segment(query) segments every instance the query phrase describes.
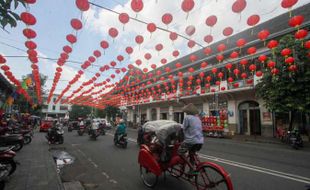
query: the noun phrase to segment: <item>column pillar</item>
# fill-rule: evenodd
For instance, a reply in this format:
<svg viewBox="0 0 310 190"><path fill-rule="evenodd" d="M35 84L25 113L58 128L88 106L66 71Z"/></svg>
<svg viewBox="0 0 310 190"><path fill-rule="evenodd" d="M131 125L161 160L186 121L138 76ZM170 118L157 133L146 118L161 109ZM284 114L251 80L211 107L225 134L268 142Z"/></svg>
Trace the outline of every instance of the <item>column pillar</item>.
<svg viewBox="0 0 310 190"><path fill-rule="evenodd" d="M160 120L160 107L156 107L156 120Z"/></svg>
<svg viewBox="0 0 310 190"><path fill-rule="evenodd" d="M169 106L168 116L168 120L174 120L174 117L173 106Z"/></svg>
<svg viewBox="0 0 310 190"><path fill-rule="evenodd" d="M151 119L151 108L149 107L147 107L146 112L146 120L150 121Z"/></svg>

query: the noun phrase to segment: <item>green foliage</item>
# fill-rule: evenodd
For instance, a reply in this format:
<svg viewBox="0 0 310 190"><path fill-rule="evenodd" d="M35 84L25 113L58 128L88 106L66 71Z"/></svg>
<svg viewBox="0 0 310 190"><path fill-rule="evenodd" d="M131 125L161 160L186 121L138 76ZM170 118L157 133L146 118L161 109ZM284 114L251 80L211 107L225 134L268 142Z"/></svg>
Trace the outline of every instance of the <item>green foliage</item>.
<svg viewBox="0 0 310 190"><path fill-rule="evenodd" d="M16 8L21 4L25 7L26 6L24 0L1 0L0 3L0 23L3 30L5 30L5 28L8 24L9 25L12 27L16 27L17 25L17 21L21 19L20 18L19 15L15 13Z"/></svg>
<svg viewBox="0 0 310 190"><path fill-rule="evenodd" d="M310 112L310 72L309 57L307 57L307 50L303 46L301 41L296 41L293 35L286 35L280 39L279 44L275 51L273 56L270 59L276 62L276 67L280 71L278 75L272 75L269 68L264 68L263 75L260 83L256 87L256 92L257 96L262 98L265 102L266 107L271 110L277 112ZM297 72L292 72L288 70L289 65L284 62L285 58L281 55L281 51L285 48L288 48L292 50L292 56L294 57L297 68Z"/></svg>
<svg viewBox="0 0 310 190"><path fill-rule="evenodd" d="M107 116L109 121L111 121L115 120L116 115L119 114L120 114L120 109L118 107L110 106L112 105L107 105L107 106L104 110Z"/></svg>
<svg viewBox="0 0 310 190"><path fill-rule="evenodd" d="M69 114L70 119L71 119L75 120L79 118L79 117L86 118L91 114L92 110L92 108L90 107L84 106L74 105L70 108L72 108Z"/></svg>

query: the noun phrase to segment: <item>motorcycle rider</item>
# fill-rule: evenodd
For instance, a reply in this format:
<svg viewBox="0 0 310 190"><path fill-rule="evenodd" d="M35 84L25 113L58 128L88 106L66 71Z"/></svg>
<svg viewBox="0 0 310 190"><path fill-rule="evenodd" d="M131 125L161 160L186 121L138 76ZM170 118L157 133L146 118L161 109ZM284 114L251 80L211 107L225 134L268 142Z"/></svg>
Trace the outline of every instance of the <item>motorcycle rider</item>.
<svg viewBox="0 0 310 190"><path fill-rule="evenodd" d="M125 123L123 119L120 118L122 117L117 116L116 118L117 128L115 134L116 132L117 141L119 141L121 136L125 134L126 134L126 127Z"/></svg>

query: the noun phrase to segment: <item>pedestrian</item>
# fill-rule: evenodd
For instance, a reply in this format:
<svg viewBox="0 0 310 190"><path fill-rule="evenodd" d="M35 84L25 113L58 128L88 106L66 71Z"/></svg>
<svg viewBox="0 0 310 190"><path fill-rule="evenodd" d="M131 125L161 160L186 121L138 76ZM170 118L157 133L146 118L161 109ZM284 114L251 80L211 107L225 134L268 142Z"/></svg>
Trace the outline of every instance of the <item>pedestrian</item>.
<svg viewBox="0 0 310 190"><path fill-rule="evenodd" d="M179 155L183 155L187 152L189 152L190 156L190 162L193 167L194 163L194 157L192 156L195 152L200 150L204 142L203 134L202 129L202 123L198 115L199 112L197 108L191 103L183 107L183 112L187 113L186 114L184 118L182 127L184 135L184 140L178 150ZM194 171L190 170L189 173L194 173Z"/></svg>

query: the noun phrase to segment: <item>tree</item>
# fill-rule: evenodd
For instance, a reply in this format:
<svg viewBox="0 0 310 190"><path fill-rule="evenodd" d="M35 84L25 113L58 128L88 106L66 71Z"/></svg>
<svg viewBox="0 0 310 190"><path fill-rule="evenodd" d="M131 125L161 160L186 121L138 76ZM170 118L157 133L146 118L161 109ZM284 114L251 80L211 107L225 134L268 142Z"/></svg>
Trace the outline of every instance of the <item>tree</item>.
<svg viewBox="0 0 310 190"><path fill-rule="evenodd" d="M107 116L109 121L111 121L115 120L116 115L119 114L120 114L120 109L117 107L109 105L107 105L107 106L104 110Z"/></svg>
<svg viewBox="0 0 310 190"><path fill-rule="evenodd" d="M303 46L303 42L295 40L294 36L290 34L285 36L280 39L278 47L275 50L272 57L269 59L276 62L275 68L279 69L278 74L272 74L269 68L265 68L263 72L263 76L260 82L256 87L256 92L257 96L262 98L265 102L266 107L271 110L275 112L283 112L290 113L290 122L289 129L291 131L294 118L296 112L310 113L310 72L309 57L307 57L307 50ZM294 63L289 64L285 62L286 57L281 55L281 51L286 48L289 48L292 52L291 56L294 58ZM296 71L293 70L296 65Z"/></svg>
<svg viewBox="0 0 310 190"><path fill-rule="evenodd" d="M24 0L1 0L0 3L0 23L3 30L5 30L5 28L8 24L12 27L16 27L17 25L17 21L21 19L20 18L19 15L15 13L16 8L21 4L25 7L26 6ZM12 7L14 7L14 11L13 12Z"/></svg>
<svg viewBox="0 0 310 190"><path fill-rule="evenodd" d="M79 117L86 118L90 115L92 111L91 107L84 106L74 105L73 105L70 112L69 111L69 115L70 119L71 119L75 120L79 118Z"/></svg>

